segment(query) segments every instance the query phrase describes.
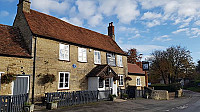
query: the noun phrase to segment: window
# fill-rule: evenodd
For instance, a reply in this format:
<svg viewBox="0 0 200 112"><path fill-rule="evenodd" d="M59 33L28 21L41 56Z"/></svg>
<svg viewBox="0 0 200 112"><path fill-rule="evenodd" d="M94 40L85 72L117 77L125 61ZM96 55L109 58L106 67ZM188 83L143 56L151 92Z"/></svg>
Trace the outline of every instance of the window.
<svg viewBox="0 0 200 112"><path fill-rule="evenodd" d="M112 66L116 66L115 55L116 54L111 53L107 53L107 61L108 65Z"/></svg>
<svg viewBox="0 0 200 112"><path fill-rule="evenodd" d="M99 78L99 88L103 88L104 87L103 83L103 79L101 78Z"/></svg>
<svg viewBox="0 0 200 112"><path fill-rule="evenodd" d="M69 61L69 45L61 44L59 46L59 58L60 60L64 60Z"/></svg>
<svg viewBox="0 0 200 112"><path fill-rule="evenodd" d="M137 77L136 80L136 86L141 86L141 81L140 77Z"/></svg>
<svg viewBox="0 0 200 112"><path fill-rule="evenodd" d="M97 64L101 64L101 56L100 51L94 51L94 63Z"/></svg>
<svg viewBox="0 0 200 112"><path fill-rule="evenodd" d="M117 63L119 67L123 67L122 56L118 55L117 56Z"/></svg>
<svg viewBox="0 0 200 112"><path fill-rule="evenodd" d="M124 84L123 85L124 81L123 83L124 78L123 80L123 75L119 75L119 79L120 77L119 82L119 86L123 86Z"/></svg>
<svg viewBox="0 0 200 112"><path fill-rule="evenodd" d="M110 79L108 77L105 81L105 87L110 87Z"/></svg>
<svg viewBox="0 0 200 112"><path fill-rule="evenodd" d="M59 72L59 87L57 88L62 89L69 89L69 80L70 76L69 72Z"/></svg>
<svg viewBox="0 0 200 112"><path fill-rule="evenodd" d="M82 48L78 47L78 61L81 62L87 62L87 50L84 48Z"/></svg>

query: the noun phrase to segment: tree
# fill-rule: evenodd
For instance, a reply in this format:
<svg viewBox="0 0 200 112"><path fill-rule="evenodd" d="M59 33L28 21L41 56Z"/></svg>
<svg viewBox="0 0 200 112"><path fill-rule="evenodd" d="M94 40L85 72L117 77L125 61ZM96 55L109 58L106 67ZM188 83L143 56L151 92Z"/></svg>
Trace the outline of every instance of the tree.
<svg viewBox="0 0 200 112"><path fill-rule="evenodd" d="M196 66L196 68L197 73L200 73L200 59L197 63L199 64Z"/></svg>
<svg viewBox="0 0 200 112"><path fill-rule="evenodd" d="M185 48L183 48L180 46L174 46L167 48L166 51L154 51L152 54L153 57L151 61L152 63L150 67L150 73L153 75L160 75L162 78L165 84L168 84L172 82L172 83L177 82L179 78L184 78L192 75L195 67L193 61L192 63L192 58L190 54L190 51Z"/></svg>
<svg viewBox="0 0 200 112"><path fill-rule="evenodd" d="M138 54L137 56L138 52L137 54L137 49L133 48L129 50L128 49L127 56L128 54L127 61L129 63L136 64L136 63L138 59Z"/></svg>

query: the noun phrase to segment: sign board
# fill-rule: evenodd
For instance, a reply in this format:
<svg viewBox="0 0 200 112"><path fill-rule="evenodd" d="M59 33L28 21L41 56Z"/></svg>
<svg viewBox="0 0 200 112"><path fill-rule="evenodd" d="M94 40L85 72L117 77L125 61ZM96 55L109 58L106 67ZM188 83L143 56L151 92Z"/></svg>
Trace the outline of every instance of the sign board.
<svg viewBox="0 0 200 112"><path fill-rule="evenodd" d="M143 71L148 71L149 69L149 62L145 61L142 61L142 65Z"/></svg>
<svg viewBox="0 0 200 112"><path fill-rule="evenodd" d="M75 68L77 67L76 64L73 64L72 67Z"/></svg>

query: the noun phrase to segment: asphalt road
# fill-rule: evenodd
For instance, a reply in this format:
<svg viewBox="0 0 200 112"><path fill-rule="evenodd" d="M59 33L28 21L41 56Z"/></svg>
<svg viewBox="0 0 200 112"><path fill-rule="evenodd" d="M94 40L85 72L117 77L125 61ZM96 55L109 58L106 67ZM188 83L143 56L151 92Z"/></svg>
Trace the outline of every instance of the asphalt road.
<svg viewBox="0 0 200 112"><path fill-rule="evenodd" d="M171 100L162 100L144 99L140 98L135 100L136 99L130 100L123 100L119 99L114 102L108 101L99 102L91 104L70 107L57 109L58 110L51 110L47 112L200 112L200 93L193 92L185 90L184 91L184 97ZM43 110L46 111L48 111L47 110Z"/></svg>

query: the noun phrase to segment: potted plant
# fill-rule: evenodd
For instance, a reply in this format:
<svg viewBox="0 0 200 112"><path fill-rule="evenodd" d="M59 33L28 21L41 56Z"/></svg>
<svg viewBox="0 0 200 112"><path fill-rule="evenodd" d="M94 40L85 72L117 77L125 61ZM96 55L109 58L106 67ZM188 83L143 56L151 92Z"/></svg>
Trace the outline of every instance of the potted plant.
<svg viewBox="0 0 200 112"><path fill-rule="evenodd" d="M46 109L52 110L53 109L57 109L57 106L58 102L54 102L56 101L48 103L47 102Z"/></svg>
<svg viewBox="0 0 200 112"><path fill-rule="evenodd" d="M114 101L116 99L116 95L114 94L115 95L109 94L109 99L110 101Z"/></svg>
<svg viewBox="0 0 200 112"><path fill-rule="evenodd" d="M122 97L124 100L128 99L128 94L124 93L123 92Z"/></svg>
<svg viewBox="0 0 200 112"><path fill-rule="evenodd" d="M34 110L34 104L28 103L30 102L25 102L24 105L24 111L27 112L33 112Z"/></svg>

